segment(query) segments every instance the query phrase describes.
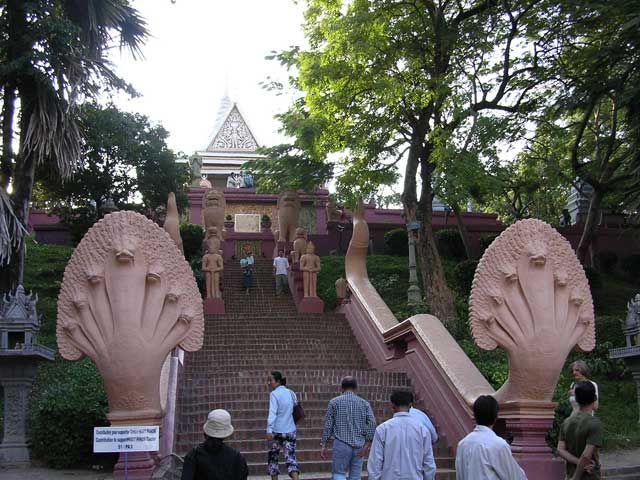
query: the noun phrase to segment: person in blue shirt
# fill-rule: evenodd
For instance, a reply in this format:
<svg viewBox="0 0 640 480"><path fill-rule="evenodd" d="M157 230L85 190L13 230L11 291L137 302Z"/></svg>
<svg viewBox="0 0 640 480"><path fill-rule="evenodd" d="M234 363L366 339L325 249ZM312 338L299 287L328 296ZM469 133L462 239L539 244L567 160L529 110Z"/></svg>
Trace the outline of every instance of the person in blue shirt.
<svg viewBox="0 0 640 480"><path fill-rule="evenodd" d="M286 378L278 371L272 371L268 378L268 384L271 389L269 404L269 413L267 423L267 439L270 445L268 456L268 473L273 480L277 479L280 472L278 465L280 450L283 449L289 476L294 480L299 480L299 468L295 453L296 443L296 427L293 417L293 409L298 400L295 393L286 387Z"/></svg>

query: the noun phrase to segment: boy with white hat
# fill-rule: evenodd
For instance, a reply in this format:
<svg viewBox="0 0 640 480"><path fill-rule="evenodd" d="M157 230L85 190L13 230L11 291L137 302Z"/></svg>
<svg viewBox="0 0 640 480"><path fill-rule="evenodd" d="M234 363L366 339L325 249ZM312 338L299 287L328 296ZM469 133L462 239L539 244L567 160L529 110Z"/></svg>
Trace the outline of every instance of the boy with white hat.
<svg viewBox="0 0 640 480"><path fill-rule="evenodd" d="M234 432L234 428L231 423L231 416L226 410L217 409L210 412L203 427L205 441L190 451L185 458L181 480L246 480L248 476L248 468L245 460L240 453L224 444L223 440L231 436Z"/></svg>

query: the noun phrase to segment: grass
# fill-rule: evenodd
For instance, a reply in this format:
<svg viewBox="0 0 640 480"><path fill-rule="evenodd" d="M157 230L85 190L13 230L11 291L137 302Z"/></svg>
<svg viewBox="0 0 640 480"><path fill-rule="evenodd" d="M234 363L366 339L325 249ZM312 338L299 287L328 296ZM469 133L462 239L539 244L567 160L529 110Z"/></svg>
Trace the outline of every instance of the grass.
<svg viewBox="0 0 640 480"><path fill-rule="evenodd" d="M32 237L28 237L23 285L27 291L32 291L38 294L37 310L42 319L42 323L38 337L38 342L54 349L57 345L55 335L57 311L57 299L66 265L73 252L73 248L64 246L50 245L39 245Z"/></svg>

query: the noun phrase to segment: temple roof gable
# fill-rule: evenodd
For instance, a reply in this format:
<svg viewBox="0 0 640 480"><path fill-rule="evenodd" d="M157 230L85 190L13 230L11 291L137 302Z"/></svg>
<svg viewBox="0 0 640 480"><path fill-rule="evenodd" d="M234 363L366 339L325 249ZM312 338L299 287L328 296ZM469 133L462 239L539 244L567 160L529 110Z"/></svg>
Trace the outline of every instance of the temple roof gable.
<svg viewBox="0 0 640 480"><path fill-rule="evenodd" d="M259 145L254 135L248 125L237 104L231 101L228 97L224 97L221 104L216 120L216 124L209 142L206 151L211 152L255 152Z"/></svg>

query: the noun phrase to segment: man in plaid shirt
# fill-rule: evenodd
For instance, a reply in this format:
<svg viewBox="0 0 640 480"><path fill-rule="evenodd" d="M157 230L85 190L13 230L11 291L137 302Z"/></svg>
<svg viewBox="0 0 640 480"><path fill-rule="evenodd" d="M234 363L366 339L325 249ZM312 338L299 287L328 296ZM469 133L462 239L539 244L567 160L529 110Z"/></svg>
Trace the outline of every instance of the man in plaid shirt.
<svg viewBox="0 0 640 480"><path fill-rule="evenodd" d="M327 443L333 436L332 475L332 480L347 480L346 472L349 471L349 480L360 480L363 460L367 454L375 433L376 423L370 404L356 394L357 384L355 377L347 376L342 381L343 394L331 400L328 407L321 442L322 449L321 458L326 461L327 455Z"/></svg>

